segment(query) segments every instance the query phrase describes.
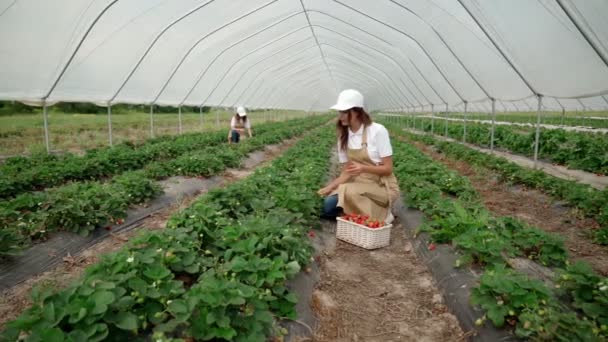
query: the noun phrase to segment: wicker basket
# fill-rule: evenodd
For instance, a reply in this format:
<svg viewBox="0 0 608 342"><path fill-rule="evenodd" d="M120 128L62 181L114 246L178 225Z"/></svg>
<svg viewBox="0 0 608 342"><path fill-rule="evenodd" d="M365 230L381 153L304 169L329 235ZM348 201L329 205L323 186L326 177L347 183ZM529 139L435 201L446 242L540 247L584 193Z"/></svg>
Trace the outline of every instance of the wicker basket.
<svg viewBox="0 0 608 342"><path fill-rule="evenodd" d="M390 245L390 235L392 224L386 225L380 228L370 228L338 217L337 221L336 238L363 248L370 249L374 249L384 247Z"/></svg>

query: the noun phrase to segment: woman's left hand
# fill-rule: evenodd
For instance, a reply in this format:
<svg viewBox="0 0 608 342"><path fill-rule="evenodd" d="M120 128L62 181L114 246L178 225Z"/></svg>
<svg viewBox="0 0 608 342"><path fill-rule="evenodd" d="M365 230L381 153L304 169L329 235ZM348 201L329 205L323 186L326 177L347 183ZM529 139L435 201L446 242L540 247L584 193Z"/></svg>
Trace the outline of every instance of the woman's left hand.
<svg viewBox="0 0 608 342"><path fill-rule="evenodd" d="M359 163L355 162L349 162L345 170L349 175L353 176L357 176L363 173L363 165Z"/></svg>

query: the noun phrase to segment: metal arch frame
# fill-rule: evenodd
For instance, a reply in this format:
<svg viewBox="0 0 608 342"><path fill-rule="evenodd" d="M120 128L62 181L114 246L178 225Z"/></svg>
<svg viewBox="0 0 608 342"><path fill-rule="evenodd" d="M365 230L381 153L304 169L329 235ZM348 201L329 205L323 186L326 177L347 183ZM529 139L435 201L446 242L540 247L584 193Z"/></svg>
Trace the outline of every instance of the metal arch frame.
<svg viewBox="0 0 608 342"><path fill-rule="evenodd" d="M318 78L307 79L292 82L289 87L284 87L278 92L274 96L270 97L264 102L261 103L264 105L268 104L271 108L279 105L278 100L275 101L275 98L281 99L285 93L288 89L292 89L296 86L298 86L298 89L307 89L306 87L310 86L314 84L318 84L321 85L325 80ZM284 103L290 103L293 97L293 96L287 101ZM276 95L281 94L281 97ZM329 81L332 82L331 78ZM297 92L300 93L300 91ZM320 95L317 96L320 97Z"/></svg>
<svg viewBox="0 0 608 342"><path fill-rule="evenodd" d="M363 32L380 41L392 49L395 47L391 45L391 43L359 27L330 14L323 11L315 10L308 10L311 12L321 14L333 19L359 31ZM413 60L411 60L408 56L404 55L408 62L414 66L423 79L435 94L443 103L448 103L439 93L432 84L417 67ZM454 89L446 78L444 74L438 69L439 74L444 80L452 90L458 97L458 93ZM432 63L435 68L437 68L436 64Z"/></svg>
<svg viewBox="0 0 608 342"><path fill-rule="evenodd" d="M261 91L264 96L260 96L257 98L263 98L270 99L273 93L267 94L270 88L274 90L277 86L281 86L284 88L288 88L278 82L288 77L293 77L296 75L304 76L303 75L309 76L318 75L318 70L319 66L316 57L314 60L305 62L306 63L296 68L282 72L280 75L276 75L274 78L276 84L274 84L270 87L257 87L254 92L251 93L247 99L256 98L255 95ZM298 79L293 81L294 83L299 81L308 80L305 78L303 79ZM262 106L266 103L261 101L260 106ZM284 68L288 65L283 65L280 69ZM295 65L294 63L291 63L291 67ZM249 101L245 101L244 103L249 103ZM314 74L310 75L311 71ZM265 102L269 102L268 100Z"/></svg>
<svg viewBox="0 0 608 342"><path fill-rule="evenodd" d="M239 101L264 72L270 69L279 67L283 68L287 65L281 64L277 65L276 63L265 68L261 71L250 81L248 85L238 96L235 101L233 105L236 105ZM255 67L261 63L273 57L278 53L269 56L259 61L252 65L241 75L241 79L247 74ZM288 60L299 55L313 47L317 45L311 45L299 51L294 55L287 56L283 61ZM228 95L232 93L237 84L239 84L239 80L236 80L233 85L225 96L227 98ZM304 40L311 40L308 38Z"/></svg>
<svg viewBox="0 0 608 342"><path fill-rule="evenodd" d="M385 75L385 76L392 84L392 86L396 89L392 89L392 91L396 91L396 95L397 95L396 99L400 98L411 105L412 105L411 101L403 94L401 97L400 90L401 90L393 78L388 75L385 71L380 69L368 62L359 57L353 55L349 55L349 52L335 46L331 44L326 43L322 43L322 45L326 45L344 53L355 59L361 63L362 63L376 70ZM342 57L349 59L343 56Z"/></svg>
<svg viewBox="0 0 608 342"><path fill-rule="evenodd" d="M342 77L350 82L354 82L352 81L355 80L355 83L360 83L356 81L358 79L349 78L350 75L345 74L343 75L340 71L338 76ZM270 91L274 92L277 87L282 86L277 84L277 85L272 86L265 89L263 93L264 95ZM278 77L278 79L282 79L286 77L289 77L291 73L300 72L296 70L292 70ZM385 98L388 102L389 98L385 95ZM367 79L371 76L365 75ZM259 88L258 87L258 92L259 90L263 88ZM290 87L283 87L287 89ZM390 101L394 101L391 98Z"/></svg>
<svg viewBox="0 0 608 342"><path fill-rule="evenodd" d="M322 78L317 76L319 74L313 74L304 79L293 80L288 87L284 86L277 84L266 89L264 93L265 94L271 91L271 95L269 95L264 103L272 103L271 99L273 100L278 97L279 99L283 96L278 96L278 94L283 94L289 89L293 89L293 85L302 83L306 84L310 83L314 81L322 82ZM283 79L287 77L290 77L293 72L289 72L281 76L280 79ZM280 86L281 86L279 92L274 91ZM276 101L272 104L276 106ZM341 74L337 76L342 77Z"/></svg>
<svg viewBox="0 0 608 342"><path fill-rule="evenodd" d="M300 0L300 3L304 12L309 26L312 34L316 42L320 52L322 58L326 68L332 79L333 79L333 75L329 68L325 59L325 56L321 47L320 46L314 30L312 26L311 27L311 22L306 8L304 4L303 0ZM334 78L334 84L335 90L337 93L338 89L338 86Z"/></svg>
<svg viewBox="0 0 608 342"><path fill-rule="evenodd" d="M262 98L268 98L271 96L267 94L270 93L275 93L276 88L280 86L286 89L289 89L283 85L279 84L276 84L266 88L260 87L256 89L257 90L248 97L249 98L256 94L261 90L263 90L262 94L263 94ZM299 69L295 69L293 70L289 70L281 75L275 77L275 81L283 79L292 76L292 74L302 73L303 69L297 70ZM274 82L277 83L279 82Z"/></svg>
<svg viewBox="0 0 608 342"><path fill-rule="evenodd" d="M317 57L313 57L315 60L306 59L305 57L301 57L295 62L285 63L279 66L275 66L275 72L284 69L288 67L292 67L292 69L281 72L280 76L275 76L275 80L281 79L288 76L300 74L305 74L311 71L316 71L318 67ZM268 88L260 87L256 87L254 91L247 96L246 100L244 99L243 103L249 103L251 98L259 92L263 90L263 93L267 92ZM304 60L305 60L304 64L300 65L296 68L293 67ZM317 47L316 44L310 47Z"/></svg>
<svg viewBox="0 0 608 342"><path fill-rule="evenodd" d="M292 70L305 71L303 70L315 66L308 63L300 66L299 65L297 69L293 69L294 66L303 61L308 62L312 60L304 56L298 57L300 54L296 54L288 57L283 63L276 65L271 65L265 68L261 71L251 80L249 84L241 93L232 106L236 106L236 104L240 99L251 87L251 86L257 82L260 76L269 70L273 69L273 72L280 72L288 67L292 67ZM261 88L257 87L252 93L247 94L247 96L243 98L243 103L247 103L250 98ZM239 83L238 79L230 90L232 90ZM227 99L227 95L219 102L223 103ZM310 50L312 47L316 47L316 44L306 48L306 50ZM294 61L291 59L297 57ZM287 59L292 61L290 61L287 63ZM315 57L312 58L316 61ZM247 101L244 101L246 97Z"/></svg>
<svg viewBox="0 0 608 342"><path fill-rule="evenodd" d="M391 2L407 11L421 20L432 30L462 67L489 99L495 99L495 97L490 95L489 93L481 84L473 74L464 64L448 43L445 40L441 34L436 30L434 26L427 22L428 21L409 8L399 3L394 0L390 0Z"/></svg>
<svg viewBox="0 0 608 342"><path fill-rule="evenodd" d="M154 104L158 99L158 98L173 76L179 68L179 65L177 66L169 79L165 84L153 102ZM266 29L267 29L276 25L298 14L303 13L301 12L297 12L291 14L268 27ZM424 78L425 80L438 97L445 103L447 103L439 94L430 83L426 78ZM211 34L208 34L200 40L191 48L189 52L193 50L196 45L205 38L209 36ZM201 76L195 85L189 92L190 95L191 93L202 77L203 76ZM242 40L230 46L232 47L237 44L245 40ZM426 97L422 91L418 88L418 89L422 95L426 98ZM181 63L180 64L184 61L188 54L186 54L183 58ZM185 101L186 97L185 99L179 104L182 106ZM235 22L239 20L243 18L242 17L232 21ZM324 13L322 14L328 15L328 14L318 11L313 11L315 12ZM264 7L259 8L251 12L252 13ZM211 33L212 34L222 28L220 28ZM413 95L413 92L406 87ZM258 33L265 30L264 28L263 30L259 31ZM270 5L268 4L267 4L263 7ZM410 63L412 63L413 65L413 63L410 59ZM409 75L406 76L411 79ZM412 81L413 84L417 84L416 83ZM316 26L314 25L309 25L312 26ZM316 40L316 36L315 34L315 38ZM250 37L253 36L252 34ZM401 64L396 63L399 65ZM420 102L419 100L416 101ZM217 84L216 87L217 89ZM427 101L430 102L432 101Z"/></svg>
<svg viewBox="0 0 608 342"><path fill-rule="evenodd" d="M336 55L336 57L330 57L335 61L344 60L348 62L344 64L348 66L349 63L357 66L362 69L350 69L361 74L369 75L361 70L368 69L364 67L366 66L359 63L362 63L368 65L384 74L389 80L388 84L384 87L388 94L392 94L390 98L393 98L393 103L398 105L399 103L403 102L407 103L411 105L411 101L404 96L400 96L401 94L399 87L397 87L395 82L383 71L362 60L359 58L354 58L358 61L355 62L350 60L344 56ZM325 44L329 46L333 46L329 44ZM385 83L379 82L383 85ZM342 50L345 54L346 52Z"/></svg>
<svg viewBox="0 0 608 342"><path fill-rule="evenodd" d="M216 56L199 75L197 79L186 95L184 97L180 104L184 103L194 90L210 68L223 54L237 45L248 40L253 37L270 29L294 17L303 12L295 12L265 27L230 45L217 54ZM252 54L271 44L299 31L307 27L308 26L303 26L289 32L289 33L282 35L251 51L246 56ZM156 102L162 93L168 85L172 78L170 77L163 86L161 90L152 102Z"/></svg>
<svg viewBox="0 0 608 342"><path fill-rule="evenodd" d="M65 73L83 44L86 39L94 27L100 19L112 6L118 2L118 0L114 0L106 6L98 15L89 26L85 33L82 37L66 63L46 94L42 98L43 104L54 90Z"/></svg>
<svg viewBox="0 0 608 342"><path fill-rule="evenodd" d="M469 15L475 22L485 35L492 43L496 49L500 52L502 56L523 81L533 94L537 96L541 96L541 94L537 91L535 89L530 83L523 75L520 70L516 67L511 59L507 55L503 50L497 43L494 38L490 35L486 29L473 14L468 7L464 4L463 0L458 0L459 3L465 10Z"/></svg>
<svg viewBox="0 0 608 342"><path fill-rule="evenodd" d="M300 90L301 89L308 89L309 86L311 90L315 89L311 86L316 85L315 87L317 87L322 86L325 81L327 80L317 79L310 79L312 80L295 82L294 81L293 86L298 85ZM289 98L286 102L287 103L291 103L293 100L294 96L299 97L299 95L295 95L290 97ZM274 106L278 106L279 105L279 101L275 101L272 105ZM290 88L284 87L286 88L283 88L282 94L286 94L284 93ZM319 98L320 100L320 95L321 94L317 95L315 105Z"/></svg>
<svg viewBox="0 0 608 342"><path fill-rule="evenodd" d="M251 86L257 82L260 76L269 70L273 69L275 71L281 70L291 65L293 67L293 63L300 62L307 57L297 57L312 48L316 47L316 44L305 47L297 53L288 56L279 64L274 64L269 66L265 68L261 71L250 81L248 86L240 93L235 102L235 104L240 100L251 87ZM248 68L247 73L262 62L268 60L270 56L262 60ZM230 91L240 82L237 79ZM246 98L249 99L252 95L251 93L242 99ZM291 60L296 57L296 61ZM310 41L310 38L305 39ZM241 102L247 102L245 101L240 101ZM240 77L243 78L244 75ZM227 98L227 95L224 97Z"/></svg>
<svg viewBox="0 0 608 342"><path fill-rule="evenodd" d="M313 26L316 26L321 27L330 31L334 32L336 32L332 30L323 26L319 25L314 25L313 23ZM234 85L229 91L226 96L227 97L232 91L233 88L234 90ZM412 93L410 89L406 87L410 93ZM426 97L422 91L420 91L422 95ZM238 98L242 97L240 95L237 99L238 102ZM413 81L411 82L415 84ZM395 64L399 65L398 63ZM437 97L441 98L440 96ZM222 101L223 102L224 98ZM420 102L419 100L418 102Z"/></svg>
<svg viewBox="0 0 608 342"><path fill-rule="evenodd" d="M256 91L248 96L247 99L251 98L251 97L256 94L261 90L259 89L264 89L262 88L256 88ZM391 91L389 91L384 85L385 91L387 91L387 94L391 94ZM392 98L392 94L389 101L394 101L396 100ZM367 77L371 77L370 76L364 73L361 73ZM381 86L382 88L382 83L378 82ZM264 94L268 91L266 90ZM341 62L340 60L339 62ZM247 102L246 100L245 102Z"/></svg>
<svg viewBox="0 0 608 342"><path fill-rule="evenodd" d="M604 55L600 48L597 46L588 33L580 24L574 17L571 9L570 9L564 4L563 0L556 0L557 3L566 15L578 30L579 32L584 38L594 51L608 68L608 56Z"/></svg>
<svg viewBox="0 0 608 342"><path fill-rule="evenodd" d="M381 87L379 88L384 88L386 92L387 96L387 97L393 105L399 106L399 102L397 98L395 98L391 95L392 96L389 96L390 92L389 92L387 87L384 84L374 77L356 69L351 69L354 71L369 79L371 79ZM339 62L341 61L336 59L337 60L334 61ZM349 75L345 73L344 75Z"/></svg>
<svg viewBox="0 0 608 342"><path fill-rule="evenodd" d="M277 93L276 89L282 85L277 84L268 88L264 91L264 95L270 91L270 95L271 94L268 98L267 102L270 102L270 99L273 99L279 96L277 94L282 91L280 89ZM281 92L283 92L287 89L291 89L291 84L295 84L307 81L310 82L314 80L320 80L320 79L317 74L313 74L315 75L310 75L309 78L312 77L312 79L306 80L307 79L302 80L298 80L291 82L289 87L285 86L282 86L281 89L285 89ZM336 79L342 78L342 80L347 79L347 78L343 76L339 73L337 78ZM281 79L290 76L289 73L287 74L282 76ZM352 78L347 81L352 82Z"/></svg>
<svg viewBox="0 0 608 342"><path fill-rule="evenodd" d="M232 65L228 68L220 79L214 86L211 91L202 102L204 104L208 100L235 65L236 65L244 60L248 57L264 48L273 44L277 42L290 35L300 31L308 27L309 26L303 26L293 30L288 33L270 41L263 45L251 51L235 61ZM206 72L212 67L210 63L200 76L187 94L184 98L181 103L184 103L196 88L199 84ZM298 42L302 42L311 39L307 38ZM293 44L289 46L292 46L297 44ZM281 52L285 50L285 49L279 51ZM219 54L216 59L219 58ZM273 56L272 54L269 58Z"/></svg>
<svg viewBox="0 0 608 342"><path fill-rule="evenodd" d="M110 99L108 102L112 102L119 94L146 57L151 49L155 46L157 41L163 36L166 31L188 16L216 0L211 0L198 7L177 19L163 29L156 37L125 79L121 85ZM210 36L227 27L275 3L280 0L272 0L228 22L213 30L198 40L184 55L181 60L175 68L170 77L171 79L186 59L198 44Z"/></svg>
<svg viewBox="0 0 608 342"><path fill-rule="evenodd" d="M324 82L318 79L313 79L306 82L301 81L292 83L294 84L292 85L300 87L297 89L307 90L311 88L312 91L313 85L318 86L319 86ZM294 97L295 96L291 96L286 102L285 100L286 106L293 108L298 108L298 106L294 105L290 105L288 104L293 103ZM273 104L269 105L270 108L277 107L279 105L278 101L272 102L271 103L269 99L268 102ZM283 95L287 90L288 89L284 88L281 93Z"/></svg>
<svg viewBox="0 0 608 342"><path fill-rule="evenodd" d="M420 89L417 84L410 76L408 72L402 67L400 63L391 56L368 44L362 42L356 39L321 25L315 25L324 29L346 38L357 43L377 52L386 58L392 61L395 65L401 69L408 79L415 87L418 91L425 99L428 103L432 103ZM414 96L413 92L409 91L413 94Z"/></svg>
<svg viewBox="0 0 608 342"><path fill-rule="evenodd" d="M315 25L335 34L339 35L355 42L368 48L377 53L381 56L388 59L392 62L404 72L408 78L410 82L414 83L409 76L400 65L400 64L396 62L393 58L373 47L367 44L345 35L321 25ZM415 94L411 90L403 81L403 79L399 78L401 82L416 101L420 104L422 103ZM429 104L430 102L426 96L422 93L418 87L414 84L420 93L426 100ZM345 44L348 45L349 41L344 41ZM370 54L367 55L373 58Z"/></svg>
<svg viewBox="0 0 608 342"><path fill-rule="evenodd" d="M331 0L359 14L383 25L390 28L399 33L407 37L413 41L424 53L427 57L441 74L446 81L461 100L461 101L465 101L464 97L460 93L439 67L433 58L417 39L405 32L393 26L383 22L376 18L360 11L337 0Z"/></svg>

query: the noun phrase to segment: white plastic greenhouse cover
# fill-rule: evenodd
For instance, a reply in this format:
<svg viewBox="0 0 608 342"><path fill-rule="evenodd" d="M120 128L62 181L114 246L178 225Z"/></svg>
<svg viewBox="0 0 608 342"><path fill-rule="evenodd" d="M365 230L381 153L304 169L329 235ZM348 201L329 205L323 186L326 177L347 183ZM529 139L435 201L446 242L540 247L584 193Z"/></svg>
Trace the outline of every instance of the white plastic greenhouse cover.
<svg viewBox="0 0 608 342"><path fill-rule="evenodd" d="M253 108L327 109L341 89L357 88L365 94L369 110L398 110L435 109L462 109L465 101L471 103L471 110L489 110L491 99L495 99L499 110L535 110L537 96L542 96L546 109L606 109L608 103L608 0L209 0L0 0L0 99L37 104L71 101L93 102L102 105L118 103L207 106L227 106L242 105Z"/></svg>

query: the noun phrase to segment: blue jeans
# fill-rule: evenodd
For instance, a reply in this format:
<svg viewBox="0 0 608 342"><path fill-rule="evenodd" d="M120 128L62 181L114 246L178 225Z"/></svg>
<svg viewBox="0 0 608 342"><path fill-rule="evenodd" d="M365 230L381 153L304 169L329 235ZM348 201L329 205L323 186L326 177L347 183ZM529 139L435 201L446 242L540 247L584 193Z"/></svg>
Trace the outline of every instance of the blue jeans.
<svg viewBox="0 0 608 342"><path fill-rule="evenodd" d="M321 217L326 218L334 219L341 214L342 210L343 209L337 206L338 202L338 196L337 194L326 197L324 200L322 212Z"/></svg>
<svg viewBox="0 0 608 342"><path fill-rule="evenodd" d="M231 135L231 142L238 143L239 143L240 139L240 133L238 131L234 130L232 130Z"/></svg>

